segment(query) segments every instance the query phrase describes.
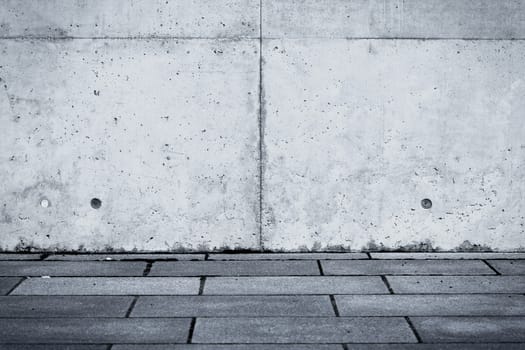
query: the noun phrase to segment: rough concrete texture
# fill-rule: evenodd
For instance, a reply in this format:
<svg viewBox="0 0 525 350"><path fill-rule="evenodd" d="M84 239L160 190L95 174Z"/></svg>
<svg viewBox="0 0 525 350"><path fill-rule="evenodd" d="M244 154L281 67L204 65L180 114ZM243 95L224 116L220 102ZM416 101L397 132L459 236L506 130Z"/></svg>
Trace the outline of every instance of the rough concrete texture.
<svg viewBox="0 0 525 350"><path fill-rule="evenodd" d="M525 250L524 205L525 177L524 58L525 40L525 3L519 0L358 0L354 1L144 0L45 0L25 1L0 1L0 250L113 251L218 251L238 249L283 251L404 250ZM432 209L420 208L424 197L433 200Z"/></svg>
<svg viewBox="0 0 525 350"><path fill-rule="evenodd" d="M60 41L0 40L2 90L0 106L3 129L0 144L3 159L0 163L2 207L0 249L111 250L211 250L226 247L256 248L259 241L257 224L258 206L258 143L257 139L258 43L251 40L85 40ZM91 198L98 198L103 202L99 209L91 208ZM42 200L47 200L48 206L42 207Z"/></svg>
<svg viewBox="0 0 525 350"><path fill-rule="evenodd" d="M308 249L380 249L384 248L427 249L431 247L451 250L478 246L509 250L525 247L523 195L525 188L525 167L525 121L523 117L525 86L525 45L524 41L390 40L347 40L300 39L265 41L264 95L266 100L264 198L264 248L294 250L300 245ZM433 201L432 209L423 209L420 203L426 197Z"/></svg>
<svg viewBox="0 0 525 350"><path fill-rule="evenodd" d="M404 0L332 0L328 1L308 0L273 0L263 2L263 35L272 38L303 38L307 37L340 38L419 38L447 39L457 38L496 39L525 38L525 3L520 0Z"/></svg>
<svg viewBox="0 0 525 350"><path fill-rule="evenodd" d="M65 37L74 38L97 37L185 37L190 38L213 37L257 37L259 33L259 1L243 0L177 0L173 1L159 0L89 0L33 0L21 3L17 0L3 0L0 6L0 37Z"/></svg>

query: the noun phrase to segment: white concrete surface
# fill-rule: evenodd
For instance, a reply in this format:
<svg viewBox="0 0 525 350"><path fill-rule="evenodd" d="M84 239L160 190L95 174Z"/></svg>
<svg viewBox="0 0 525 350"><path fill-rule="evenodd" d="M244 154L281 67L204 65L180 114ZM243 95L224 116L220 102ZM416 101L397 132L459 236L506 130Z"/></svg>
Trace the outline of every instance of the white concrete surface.
<svg viewBox="0 0 525 350"><path fill-rule="evenodd" d="M427 249L431 247L449 250L453 249L492 248L507 250L525 247L524 219L525 167L525 41L385 40L365 40L283 39L264 41L265 150L263 239L264 247L272 250L311 249L373 249L382 248ZM434 201L431 209L423 209L419 203L424 197Z"/></svg>
<svg viewBox="0 0 525 350"><path fill-rule="evenodd" d="M222 37L259 37L260 19L259 1L245 0L2 0L0 4L0 37L72 37L76 38L89 37L177 37L198 38L207 37L211 38Z"/></svg>
<svg viewBox="0 0 525 350"><path fill-rule="evenodd" d="M521 0L355 0L331 0L327 1L311 0L272 0L263 2L263 35L268 38L310 38L314 37L331 39L336 38L428 38L451 39L464 38L487 39L525 39L525 2Z"/></svg>
<svg viewBox="0 0 525 350"><path fill-rule="evenodd" d="M117 250L135 250L158 251L232 249L237 247L256 248L259 241L258 216L258 76L259 45L257 40L72 40L72 41L0 40L2 90L0 96L1 139L0 186L1 209L0 224L0 249ZM99 198L103 203L98 210L90 206L91 198ZM41 207L42 198L49 200L48 208Z"/></svg>
<svg viewBox="0 0 525 350"><path fill-rule="evenodd" d="M0 250L133 251L212 251L242 249L286 251L388 249L419 250L525 250L525 40L525 2L518 0L330 0L255 0L3 0L0 9ZM431 210L420 207L424 197L433 201Z"/></svg>

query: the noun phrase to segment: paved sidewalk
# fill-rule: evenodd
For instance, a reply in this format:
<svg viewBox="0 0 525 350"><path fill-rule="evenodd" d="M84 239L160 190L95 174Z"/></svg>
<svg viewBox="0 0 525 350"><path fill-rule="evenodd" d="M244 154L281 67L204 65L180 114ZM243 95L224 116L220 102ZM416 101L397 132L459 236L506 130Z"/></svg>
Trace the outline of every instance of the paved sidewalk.
<svg viewBox="0 0 525 350"><path fill-rule="evenodd" d="M96 254L74 255L0 254L0 349L112 350L139 349L279 350L410 349L525 349L525 253L370 253L216 254Z"/></svg>

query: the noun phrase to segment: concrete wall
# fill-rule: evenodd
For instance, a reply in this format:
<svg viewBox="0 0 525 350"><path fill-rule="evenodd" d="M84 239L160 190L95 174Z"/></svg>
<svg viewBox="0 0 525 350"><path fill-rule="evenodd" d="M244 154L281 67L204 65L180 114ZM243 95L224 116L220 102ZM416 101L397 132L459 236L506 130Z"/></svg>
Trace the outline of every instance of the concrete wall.
<svg viewBox="0 0 525 350"><path fill-rule="evenodd" d="M148 0L0 0L0 250L75 250L204 251L234 249L296 250L429 249L456 250L525 250L525 1L513 0L295 0ZM421 208L424 197L432 200L431 209Z"/></svg>

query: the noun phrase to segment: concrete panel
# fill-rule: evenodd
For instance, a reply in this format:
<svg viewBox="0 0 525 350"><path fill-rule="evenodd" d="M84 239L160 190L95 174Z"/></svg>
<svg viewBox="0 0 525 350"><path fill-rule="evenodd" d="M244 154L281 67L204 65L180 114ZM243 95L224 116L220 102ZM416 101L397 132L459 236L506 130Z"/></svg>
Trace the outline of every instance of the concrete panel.
<svg viewBox="0 0 525 350"><path fill-rule="evenodd" d="M259 1L243 0L178 0L174 1L158 0L34 0L21 2L17 0L2 0L0 4L0 37L15 37L19 36L30 37L152 37L257 37L259 33Z"/></svg>
<svg viewBox="0 0 525 350"><path fill-rule="evenodd" d="M525 37L525 3L520 0L399 0L332 0L328 1L306 0L273 0L263 2L263 35L272 38L303 38L307 37L346 38L461 38L508 39Z"/></svg>
<svg viewBox="0 0 525 350"><path fill-rule="evenodd" d="M525 182L515 180L525 178L525 101L522 97L525 93L525 41L394 40L356 40L288 39L264 41L264 129L263 244L266 249L292 250L355 249L396 249L415 250L438 248L445 250L466 250L485 249L516 250L525 248L524 205ZM423 209L421 202L426 197L433 201L432 209Z"/></svg>
<svg viewBox="0 0 525 350"><path fill-rule="evenodd" d="M84 40L0 40L1 64L0 118L1 126L0 194L2 214L0 222L0 249L40 249L106 251L114 250L142 251L212 250L227 247L255 248L258 244L258 134L259 42L255 40ZM99 203L90 203L94 197L101 200L101 207L95 210Z"/></svg>

